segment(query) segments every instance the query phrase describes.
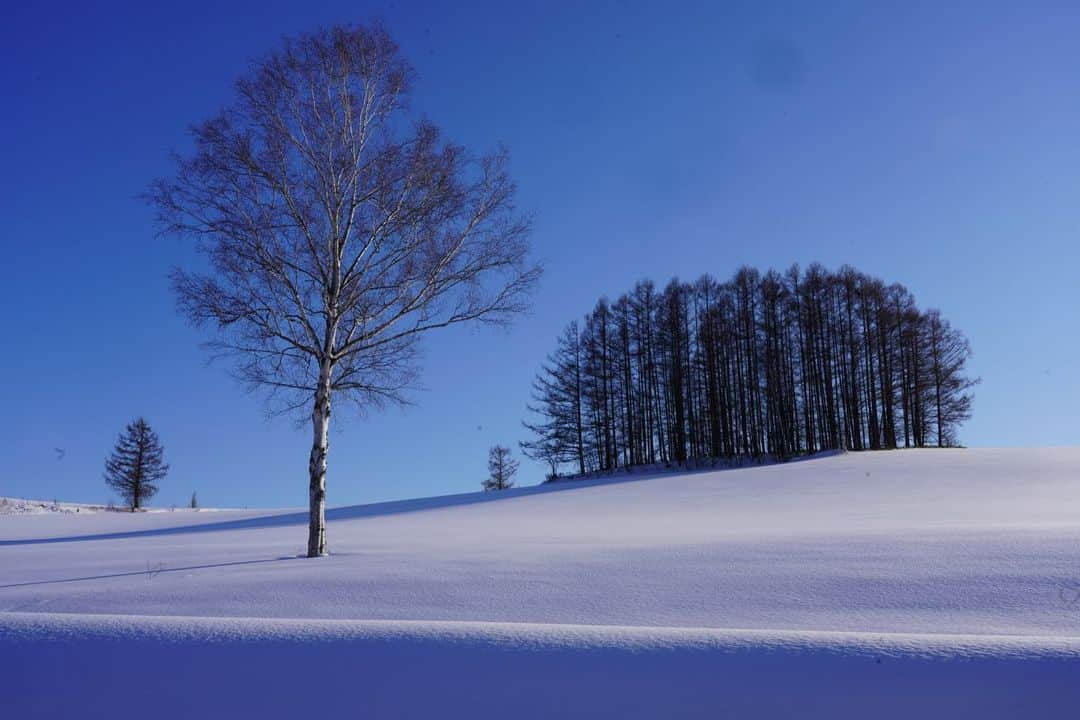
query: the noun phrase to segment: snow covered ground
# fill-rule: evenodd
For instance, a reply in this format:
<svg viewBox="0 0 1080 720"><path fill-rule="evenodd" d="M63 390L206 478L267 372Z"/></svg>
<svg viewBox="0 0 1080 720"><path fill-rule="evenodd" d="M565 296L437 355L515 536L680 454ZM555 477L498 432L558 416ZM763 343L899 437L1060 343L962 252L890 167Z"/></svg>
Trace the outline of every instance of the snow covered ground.
<svg viewBox="0 0 1080 720"><path fill-rule="evenodd" d="M114 504L110 505L63 502L56 500L48 500L4 497L0 497L0 515L47 514L55 513L64 514L110 512L119 512L128 513L127 509ZM138 513L179 513L183 515L210 512L222 512L219 508L203 508L151 507L140 509Z"/></svg>
<svg viewBox="0 0 1080 720"><path fill-rule="evenodd" d="M1080 448L1028 450L935 450L850 454L757 468L589 481L344 508L329 513L330 558L302 560L306 515L301 511L7 515L0 517L0 687L15 715L64 716L93 698L107 697L144 698L166 717L188 717L209 701L217 711L269 717L321 710L367 712L376 717L472 716L783 717L1036 716L1080 708ZM312 678L327 691L315 702L300 689ZM114 661L129 665L133 676L114 671Z"/></svg>
<svg viewBox="0 0 1080 720"><path fill-rule="evenodd" d="M106 505L97 505L62 502L55 500L50 501L42 500L33 500L21 498L0 497L0 515L27 514L62 513L100 512L109 509Z"/></svg>

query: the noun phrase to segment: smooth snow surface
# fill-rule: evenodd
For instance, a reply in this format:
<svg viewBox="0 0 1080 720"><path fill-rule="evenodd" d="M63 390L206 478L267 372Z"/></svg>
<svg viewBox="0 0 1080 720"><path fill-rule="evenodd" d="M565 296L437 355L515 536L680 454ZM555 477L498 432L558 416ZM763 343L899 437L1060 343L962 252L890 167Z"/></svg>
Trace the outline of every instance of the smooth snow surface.
<svg viewBox="0 0 1080 720"><path fill-rule="evenodd" d="M0 625L0 647L12 661L1 679L17 691L4 694L5 710L13 717L85 716L88 699L108 718L178 717L537 718L898 718L1023 718L1070 717L1080 696L1077 687L1080 647L1073 641L1048 638L792 633L690 629L385 621L307 621L14 614Z"/></svg>
<svg viewBox="0 0 1080 720"><path fill-rule="evenodd" d="M277 657L299 685L307 673L294 658L326 652L326 663L355 669L355 707L384 716L420 716L443 707L437 693L394 698L408 688L465 686L444 698L475 718L491 713L650 716L667 706L674 715L782 717L788 715L897 717L981 691L981 717L1011 717L1018 706L1076 709L1080 692L1080 449L940 450L855 453L771 466L636 479L600 480L337 509L330 512L328 559L303 560L306 514L301 511L1 516L0 530L0 665L16 665L16 695L28 712L64 714L45 679L61 657L93 664L98 656L129 651L155 668L184 647L193 685L205 682L196 669L248 662L248 656ZM533 695L531 703L504 689L479 705L467 702L466 689L490 694L493 681ZM112 688L103 673L87 672L85 682ZM326 622L266 621L257 618L318 619ZM286 715L285 701L268 705Z"/></svg>

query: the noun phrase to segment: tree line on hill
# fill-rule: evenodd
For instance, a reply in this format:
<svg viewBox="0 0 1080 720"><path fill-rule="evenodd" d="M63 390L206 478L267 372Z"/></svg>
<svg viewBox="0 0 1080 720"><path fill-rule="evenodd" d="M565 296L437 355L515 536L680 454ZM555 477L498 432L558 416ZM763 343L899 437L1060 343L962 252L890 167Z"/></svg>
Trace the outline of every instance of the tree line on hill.
<svg viewBox="0 0 1080 720"><path fill-rule="evenodd" d="M935 310L919 311L912 294L901 284L888 284L846 266L834 273L815 263L803 272L796 265L784 273L742 267L731 280L722 283L707 275L690 284L673 279L661 292L647 279L612 303L603 297L581 323L570 322L533 382L532 420L525 422L533 437L521 446L529 457L548 463L552 477L565 468L578 474L638 465L718 458L783 459L829 449L855 450L957 445L959 425L970 417L974 380L965 373L972 351L966 338Z"/></svg>

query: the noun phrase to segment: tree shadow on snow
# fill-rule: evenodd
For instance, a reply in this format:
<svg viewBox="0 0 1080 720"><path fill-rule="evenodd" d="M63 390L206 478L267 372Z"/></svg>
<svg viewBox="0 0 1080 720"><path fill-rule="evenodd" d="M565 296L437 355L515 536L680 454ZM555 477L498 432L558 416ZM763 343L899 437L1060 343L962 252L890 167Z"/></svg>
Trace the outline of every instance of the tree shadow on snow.
<svg viewBox="0 0 1080 720"><path fill-rule="evenodd" d="M681 475L706 473L771 465L777 463L762 463L754 465L681 467L668 469L655 466L615 472L609 475L584 479L566 479L534 486L491 492L477 492L393 501L328 509L326 513L327 522L370 518L508 500L535 495L650 479L677 474ZM0 540L0 546L36 545L101 540L112 540L225 531L257 529L304 525L308 523L308 511L276 514L250 518L192 525L118 532L24 539ZM834 456L841 453L829 451L809 456L790 459L788 463Z"/></svg>
<svg viewBox="0 0 1080 720"><path fill-rule="evenodd" d="M47 580L0 584L0 589L4 589L64 583L138 576L146 576L149 581L160 574L235 566L248 565L278 562L284 560L295 559L295 556L216 563L175 567L167 567L160 565L150 565L144 570Z"/></svg>

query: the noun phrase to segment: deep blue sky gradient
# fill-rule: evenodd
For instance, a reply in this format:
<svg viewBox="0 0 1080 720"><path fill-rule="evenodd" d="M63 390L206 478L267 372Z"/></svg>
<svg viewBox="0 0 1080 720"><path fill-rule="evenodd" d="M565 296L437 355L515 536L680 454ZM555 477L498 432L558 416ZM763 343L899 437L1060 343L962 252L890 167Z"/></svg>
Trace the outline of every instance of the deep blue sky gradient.
<svg viewBox="0 0 1080 720"><path fill-rule="evenodd" d="M509 145L522 206L535 214L535 248L548 267L532 313L510 330L460 329L430 337L416 407L363 417L339 409L331 445L329 496L332 505L478 489L490 443L516 444L532 377L563 325L590 309L600 295L618 296L640 278L730 276L739 265L846 264L910 287L923 307L937 307L973 341L978 386L974 417L960 439L975 446L1077 444L1078 434L1080 327L1080 42L1080 7L1073 3L789 3L542 3L262 2L245 3L7 3L0 24L0 240L2 244L0 393L0 494L104 502L101 466L119 430L136 415L145 415L164 439L172 469L156 504L183 503L194 489L207 506L304 505L309 429L286 418L266 419L259 398L248 395L199 349L200 335L176 315L165 274L194 256L187 244L155 238L151 212L136 197L151 179L169 171L168 153L186 148L186 127L229 101L232 80L281 36L332 23L382 17L419 73L413 106L443 127L449 137L478 150ZM520 481L537 482L543 468L525 462Z"/></svg>

